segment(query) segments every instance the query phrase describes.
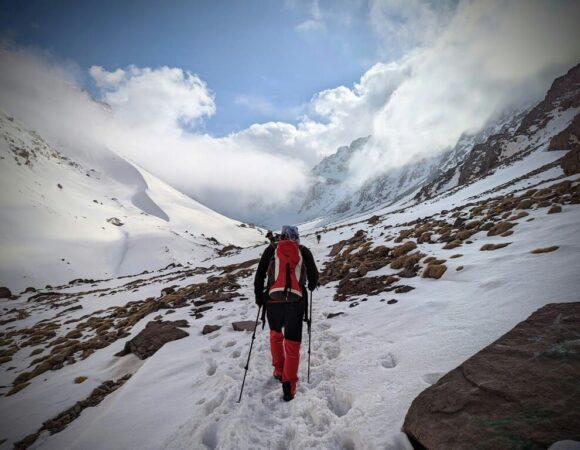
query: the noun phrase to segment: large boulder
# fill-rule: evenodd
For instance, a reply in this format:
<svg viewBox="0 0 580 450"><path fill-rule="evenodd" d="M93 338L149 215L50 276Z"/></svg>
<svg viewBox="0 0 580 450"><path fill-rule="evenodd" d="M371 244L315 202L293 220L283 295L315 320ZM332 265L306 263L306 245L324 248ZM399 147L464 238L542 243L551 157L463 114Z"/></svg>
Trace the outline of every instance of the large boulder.
<svg viewBox="0 0 580 450"><path fill-rule="evenodd" d="M0 287L0 298L10 298L12 295L11 291L6 287Z"/></svg>
<svg viewBox="0 0 580 450"><path fill-rule="evenodd" d="M580 392L578 385L580 373L580 302L545 305L526 320L447 374L434 385L422 392L413 402L406 416L403 428L416 448L435 449L512 449L516 448L543 449L560 440L580 440Z"/></svg>
<svg viewBox="0 0 580 450"><path fill-rule="evenodd" d="M143 330L132 339L126 342L123 350L115 356L123 356L132 353L141 359L145 359L151 356L166 343L189 336L188 333L178 328L188 326L186 319L172 322L154 321L149 322Z"/></svg>

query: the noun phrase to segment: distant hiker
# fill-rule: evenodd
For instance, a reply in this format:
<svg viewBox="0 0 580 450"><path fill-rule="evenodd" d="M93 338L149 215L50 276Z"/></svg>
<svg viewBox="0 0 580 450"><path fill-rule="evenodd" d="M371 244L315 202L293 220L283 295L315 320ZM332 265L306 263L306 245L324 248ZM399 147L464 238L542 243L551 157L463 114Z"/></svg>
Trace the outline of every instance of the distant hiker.
<svg viewBox="0 0 580 450"><path fill-rule="evenodd" d="M316 235L317 243L320 244L321 236L318 232Z"/></svg>
<svg viewBox="0 0 580 450"><path fill-rule="evenodd" d="M303 319L306 321L308 295L306 285L311 292L318 286L319 274L312 254L308 248L299 244L298 228L294 226L283 226L279 242L267 247L261 257L254 281L256 304L265 308L270 330L270 342L274 377L282 382L284 401L290 401L295 397L298 375ZM267 277L266 289L263 288Z"/></svg>
<svg viewBox="0 0 580 450"><path fill-rule="evenodd" d="M273 243L274 241L274 234L270 231L268 231L267 235L266 233L266 238L268 239L270 243Z"/></svg>

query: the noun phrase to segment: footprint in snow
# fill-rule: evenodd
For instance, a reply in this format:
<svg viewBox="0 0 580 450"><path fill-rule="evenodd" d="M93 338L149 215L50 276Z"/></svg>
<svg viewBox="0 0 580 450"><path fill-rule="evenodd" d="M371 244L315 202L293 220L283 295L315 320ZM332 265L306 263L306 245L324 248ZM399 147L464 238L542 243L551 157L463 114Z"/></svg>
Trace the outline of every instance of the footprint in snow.
<svg viewBox="0 0 580 450"><path fill-rule="evenodd" d="M241 351L240 350L236 350L232 353L231 357L235 359L236 358L237 358L241 355Z"/></svg>
<svg viewBox="0 0 580 450"><path fill-rule="evenodd" d="M208 363L208 368L207 366L206 372L208 376L212 376L216 373L217 369L217 364L215 361L211 360Z"/></svg>
<svg viewBox="0 0 580 450"><path fill-rule="evenodd" d="M231 347L236 344L236 341L232 340L229 341L224 344L225 349L226 348L227 348Z"/></svg>
<svg viewBox="0 0 580 450"><path fill-rule="evenodd" d="M392 353L388 353L380 359L380 364L383 368L390 369L396 367L398 363L397 359Z"/></svg>

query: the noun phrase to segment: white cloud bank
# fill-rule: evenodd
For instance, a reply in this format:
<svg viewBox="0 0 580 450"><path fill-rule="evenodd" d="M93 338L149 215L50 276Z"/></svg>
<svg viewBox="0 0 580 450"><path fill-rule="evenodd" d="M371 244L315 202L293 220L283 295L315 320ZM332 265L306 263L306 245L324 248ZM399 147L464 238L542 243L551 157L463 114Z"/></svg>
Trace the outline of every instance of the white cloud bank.
<svg viewBox="0 0 580 450"><path fill-rule="evenodd" d="M110 71L95 65L89 73L100 89L102 105L92 100L79 86L72 69L53 63L45 56L17 50L3 50L0 56L0 105L39 131L82 152L83 148L105 146L126 155L172 185L220 212L243 220L276 223L283 213L294 212L309 181L308 169L326 155L362 136L373 135L371 143L350 168L351 189L388 169L443 150L455 144L462 133L475 132L505 108L541 97L554 77L580 61L580 28L576 23L580 13L579 1L524 0L520 1L483 0L444 4L424 1L372 0L369 8L374 28L385 43L406 41L410 48L394 61L374 64L353 87L342 86L316 93L298 123L272 122L255 124L242 131L222 138L215 138L194 130L203 120L217 113L212 93L200 77L177 68L118 68ZM268 110L272 105L263 102L255 107ZM252 98L241 98L239 102L251 102Z"/></svg>

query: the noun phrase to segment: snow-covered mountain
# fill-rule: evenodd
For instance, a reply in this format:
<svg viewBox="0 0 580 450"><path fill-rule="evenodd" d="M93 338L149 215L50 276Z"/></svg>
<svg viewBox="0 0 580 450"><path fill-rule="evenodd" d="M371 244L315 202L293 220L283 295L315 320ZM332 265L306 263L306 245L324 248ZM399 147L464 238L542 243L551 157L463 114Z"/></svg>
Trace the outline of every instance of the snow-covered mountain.
<svg viewBox="0 0 580 450"><path fill-rule="evenodd" d="M475 135L463 135L453 148L441 154L410 163L402 167L389 170L376 178L369 180L354 193L345 189L349 176L349 163L356 153L362 151L370 138L363 138L353 141L350 146L339 148L336 153L325 158L313 169L312 174L316 181L299 211L299 217L306 221L321 217L324 223L386 206L412 194L412 201L421 201L487 175L503 163L508 164L534 151L545 147L553 137L569 126L580 110L580 66L576 66L563 76L555 80L545 99L533 108L529 106L507 111Z"/></svg>
<svg viewBox="0 0 580 450"><path fill-rule="evenodd" d="M0 262L0 284L15 290L47 284L60 284L75 278L109 278L163 267L169 264L197 264L216 255L225 245L246 246L264 242L263 231L220 215L179 192L136 165L105 148L70 148L64 144L50 143L6 113L0 113L0 222L0 244L2 251Z"/></svg>

